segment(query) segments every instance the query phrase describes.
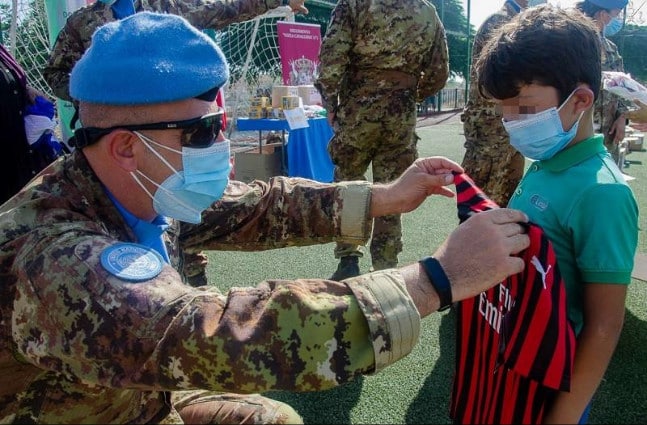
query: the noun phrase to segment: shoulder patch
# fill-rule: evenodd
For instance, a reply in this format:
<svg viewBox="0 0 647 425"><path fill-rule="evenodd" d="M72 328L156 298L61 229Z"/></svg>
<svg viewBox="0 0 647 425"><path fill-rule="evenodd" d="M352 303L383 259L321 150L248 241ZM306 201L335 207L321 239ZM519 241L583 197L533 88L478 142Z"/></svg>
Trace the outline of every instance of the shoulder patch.
<svg viewBox="0 0 647 425"><path fill-rule="evenodd" d="M111 274L123 280L133 282L142 282L156 277L162 270L164 261L160 254L151 248L142 245L131 243L117 243L104 249L100 257L103 268Z"/></svg>

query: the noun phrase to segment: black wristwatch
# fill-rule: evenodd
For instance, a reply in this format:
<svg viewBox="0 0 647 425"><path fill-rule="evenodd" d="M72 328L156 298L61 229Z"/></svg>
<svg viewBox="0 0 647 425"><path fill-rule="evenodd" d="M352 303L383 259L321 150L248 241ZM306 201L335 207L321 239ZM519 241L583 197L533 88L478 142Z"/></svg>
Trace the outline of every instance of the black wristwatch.
<svg viewBox="0 0 647 425"><path fill-rule="evenodd" d="M438 294L440 301L440 307L437 311L443 311L449 308L452 303L452 296L451 285L447 276L439 261L432 257L426 257L419 261L426 273L432 285Z"/></svg>

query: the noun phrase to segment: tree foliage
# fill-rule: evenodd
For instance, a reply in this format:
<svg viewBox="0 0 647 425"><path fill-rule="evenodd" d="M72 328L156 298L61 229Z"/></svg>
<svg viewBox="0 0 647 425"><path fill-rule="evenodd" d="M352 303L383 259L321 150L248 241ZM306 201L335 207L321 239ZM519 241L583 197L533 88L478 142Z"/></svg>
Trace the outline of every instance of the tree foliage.
<svg viewBox="0 0 647 425"><path fill-rule="evenodd" d="M466 13L460 0L431 0L442 20L446 32L450 62L450 72L466 77L469 73L469 66L470 62L469 53L469 46L472 42L475 31L472 25L470 25L470 36L468 41L468 31Z"/></svg>

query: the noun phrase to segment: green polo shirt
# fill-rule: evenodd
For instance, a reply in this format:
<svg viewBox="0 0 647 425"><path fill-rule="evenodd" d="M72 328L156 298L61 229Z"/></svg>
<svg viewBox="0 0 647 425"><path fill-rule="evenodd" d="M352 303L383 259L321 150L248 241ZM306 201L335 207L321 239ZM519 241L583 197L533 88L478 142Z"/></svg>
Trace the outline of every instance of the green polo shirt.
<svg viewBox="0 0 647 425"><path fill-rule="evenodd" d="M569 314L578 335L582 327L583 287L585 283L630 284L638 233L638 207L632 191L625 181L622 174L604 147L603 136L599 135L582 141L560 152L550 159L532 163L517 188L508 206L525 212L533 222L542 227L553 244L560 270L566 285Z"/></svg>

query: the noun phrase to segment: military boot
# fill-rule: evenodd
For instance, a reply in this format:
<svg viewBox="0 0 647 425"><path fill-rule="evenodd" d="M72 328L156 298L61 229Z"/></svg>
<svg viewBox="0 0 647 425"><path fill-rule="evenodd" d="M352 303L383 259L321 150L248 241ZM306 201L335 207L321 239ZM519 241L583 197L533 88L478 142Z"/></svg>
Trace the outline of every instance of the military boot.
<svg viewBox="0 0 647 425"><path fill-rule="evenodd" d="M346 256L341 258L336 271L329 279L332 280L339 281L351 277L358 276L360 273L358 259L359 261L359 257L355 256Z"/></svg>

